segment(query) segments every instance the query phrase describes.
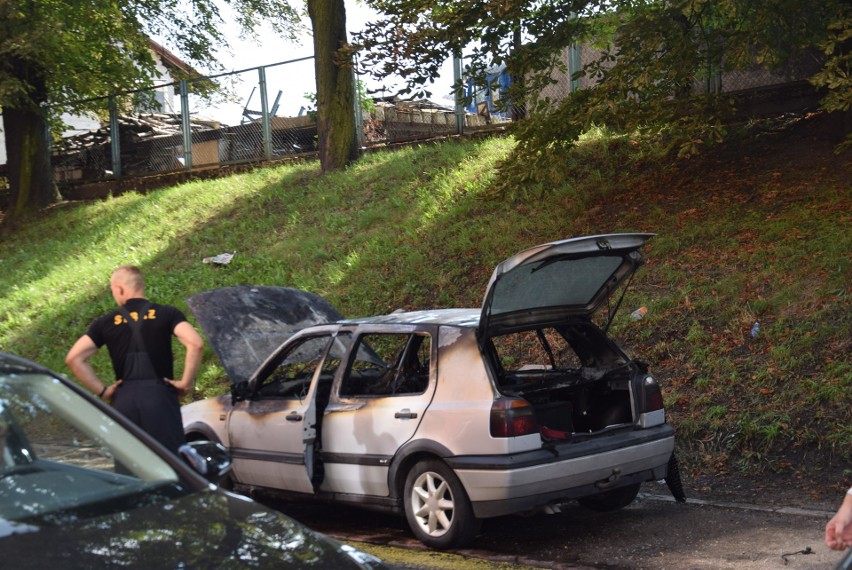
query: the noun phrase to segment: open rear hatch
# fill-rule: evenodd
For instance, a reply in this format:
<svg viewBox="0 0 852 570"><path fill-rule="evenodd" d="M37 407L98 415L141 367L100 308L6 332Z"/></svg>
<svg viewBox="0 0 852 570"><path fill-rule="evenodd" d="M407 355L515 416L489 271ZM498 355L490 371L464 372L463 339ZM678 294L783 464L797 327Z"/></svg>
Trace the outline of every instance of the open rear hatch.
<svg viewBox="0 0 852 570"><path fill-rule="evenodd" d="M486 339L507 330L564 322L572 316L590 316L645 262L639 250L655 234L645 233L599 235L568 239L540 245L518 253L499 264L495 269L489 282L482 307L479 329L480 339Z"/></svg>
<svg viewBox="0 0 852 570"><path fill-rule="evenodd" d="M492 365L496 385L504 399L515 401L507 409L520 403L531 406L544 441L565 440L577 441L615 430L622 430L662 422L664 417L650 397L656 387L638 364L632 361L590 318L634 273L644 262L639 250L653 234L613 234L570 239L544 244L521 252L497 265L489 283L481 313L479 340ZM648 412L656 412L649 420Z"/></svg>

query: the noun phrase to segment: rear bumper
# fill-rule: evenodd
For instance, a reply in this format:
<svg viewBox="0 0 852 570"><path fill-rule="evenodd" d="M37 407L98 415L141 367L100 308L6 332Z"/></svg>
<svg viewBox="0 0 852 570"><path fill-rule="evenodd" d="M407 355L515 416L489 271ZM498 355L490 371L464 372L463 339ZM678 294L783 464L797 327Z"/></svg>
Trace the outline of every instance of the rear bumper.
<svg viewBox="0 0 852 570"><path fill-rule="evenodd" d="M652 428L611 434L581 442L560 444L513 455L489 456L463 456L446 459L462 482L472 503L475 515L484 518L525 511L562 500L584 496L638 482L661 479L665 476L668 462L674 448L674 435L672 427L666 424Z"/></svg>

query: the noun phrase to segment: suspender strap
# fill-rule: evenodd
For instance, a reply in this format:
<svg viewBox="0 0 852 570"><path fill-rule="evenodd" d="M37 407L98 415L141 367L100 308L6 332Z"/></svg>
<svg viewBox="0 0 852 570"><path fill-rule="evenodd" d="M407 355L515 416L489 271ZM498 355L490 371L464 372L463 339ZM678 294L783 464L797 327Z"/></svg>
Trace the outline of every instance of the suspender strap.
<svg viewBox="0 0 852 570"><path fill-rule="evenodd" d="M142 319L141 315L145 315L152 304L146 303L140 310L138 320L134 320L125 306L119 307L119 312L123 315L131 329L132 335L131 345L125 356L123 381L155 380L162 381L155 368L145 345L144 338L141 331Z"/></svg>
<svg viewBox="0 0 852 570"><path fill-rule="evenodd" d="M133 337L132 338L131 352L139 352L148 354L141 332L141 325L142 315L144 315L150 307L150 303L148 303L143 306L142 310L138 312L139 320L134 320L125 306L120 306L118 310L123 316L128 323L131 329Z"/></svg>

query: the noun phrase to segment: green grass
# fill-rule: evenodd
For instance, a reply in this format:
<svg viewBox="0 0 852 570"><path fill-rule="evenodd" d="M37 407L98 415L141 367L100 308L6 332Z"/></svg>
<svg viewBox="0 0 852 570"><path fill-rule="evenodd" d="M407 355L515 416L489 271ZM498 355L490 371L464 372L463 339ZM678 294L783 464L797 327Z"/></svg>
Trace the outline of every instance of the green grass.
<svg viewBox="0 0 852 570"><path fill-rule="evenodd" d="M479 306L493 265L517 251L547 241L584 234L629 231L656 231L645 253L650 263L638 273L611 331L632 353L647 361L663 386L669 417L679 433L682 460L692 472L719 468L720 458L733 470L788 469L800 455L827 466L848 465L852 443L849 291L850 257L848 157L835 157L829 149L817 156L791 152L780 161L768 152L737 168L725 156L676 162L628 138L597 131L585 137L563 163L551 165L550 186L537 181L509 193L499 165L514 149L511 137L427 144L366 155L345 171L323 176L315 162L279 166L142 193L131 192L100 201L64 203L0 233L0 349L33 359L65 374L64 353L95 317L113 306L107 284L112 268L125 263L140 264L146 276L148 297L187 310L186 298L205 289L244 284L278 285L306 289L324 296L347 317L415 308ZM214 353L207 349L195 398L223 393L228 387ZM201 259L224 252L237 252L230 266L205 265ZM108 357L103 350L92 361L99 375L110 378ZM650 310L645 319L633 322L628 313L642 304ZM759 320L762 332L752 339L748 329Z"/></svg>

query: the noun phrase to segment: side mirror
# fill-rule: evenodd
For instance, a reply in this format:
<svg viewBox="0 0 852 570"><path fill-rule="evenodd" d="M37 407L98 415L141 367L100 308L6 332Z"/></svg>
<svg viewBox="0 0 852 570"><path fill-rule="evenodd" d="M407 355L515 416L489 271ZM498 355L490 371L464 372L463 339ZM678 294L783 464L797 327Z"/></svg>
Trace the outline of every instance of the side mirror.
<svg viewBox="0 0 852 570"><path fill-rule="evenodd" d="M246 382L242 382L240 383L232 385L231 390L232 404L248 399L249 392L248 383Z"/></svg>
<svg viewBox="0 0 852 570"><path fill-rule="evenodd" d="M232 460L226 448L220 444L212 441L194 441L182 445L178 450L180 455L193 469L213 483L218 483L225 477L232 467Z"/></svg>

